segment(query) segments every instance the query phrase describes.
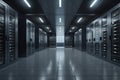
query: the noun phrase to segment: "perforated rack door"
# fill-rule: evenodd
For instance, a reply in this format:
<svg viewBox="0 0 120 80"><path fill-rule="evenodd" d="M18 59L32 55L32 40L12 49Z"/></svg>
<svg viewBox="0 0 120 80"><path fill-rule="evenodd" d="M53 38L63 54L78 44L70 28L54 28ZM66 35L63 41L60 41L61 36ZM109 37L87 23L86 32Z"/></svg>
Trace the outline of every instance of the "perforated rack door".
<svg viewBox="0 0 120 80"><path fill-rule="evenodd" d="M4 64L5 62L5 8L1 3L0 5L0 65Z"/></svg>
<svg viewBox="0 0 120 80"><path fill-rule="evenodd" d="M100 43L99 45L100 39L99 41L100 33L100 25L98 20L96 23L95 21L95 54L100 54Z"/></svg>
<svg viewBox="0 0 120 80"><path fill-rule="evenodd" d="M8 16L8 26L9 30L8 28L9 40L9 45L8 43L9 47L9 56L10 62L14 61L15 60L16 52L16 45L15 47L16 43L16 39L14 38L16 38L15 33L16 35L15 29L16 31L16 20L15 22L16 18L16 15L14 11L10 10Z"/></svg>
<svg viewBox="0 0 120 80"><path fill-rule="evenodd" d="M112 60L116 62L120 62L120 8L117 9L112 12L112 21L111 34L111 45L112 43L111 47L112 59Z"/></svg>
<svg viewBox="0 0 120 80"><path fill-rule="evenodd" d="M107 26L108 28L107 21L107 16L106 16L102 18L102 24L101 29L102 27L101 31L102 29L102 36L101 49L102 57L105 57L106 59L107 55L107 45L108 47L107 40L107 34L108 36L107 31Z"/></svg>

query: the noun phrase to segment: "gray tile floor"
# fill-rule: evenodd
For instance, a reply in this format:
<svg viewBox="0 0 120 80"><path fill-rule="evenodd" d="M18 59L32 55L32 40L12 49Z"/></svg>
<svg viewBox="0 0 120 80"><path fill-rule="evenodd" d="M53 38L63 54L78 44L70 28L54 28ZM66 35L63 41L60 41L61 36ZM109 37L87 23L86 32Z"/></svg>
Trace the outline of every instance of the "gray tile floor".
<svg viewBox="0 0 120 80"><path fill-rule="evenodd" d="M50 48L39 52L37 52L33 55L26 58L22 59L15 63L7 67L0 71L0 80L120 80L120 67L114 65L99 59L89 55L81 52L75 49L69 48Z"/></svg>

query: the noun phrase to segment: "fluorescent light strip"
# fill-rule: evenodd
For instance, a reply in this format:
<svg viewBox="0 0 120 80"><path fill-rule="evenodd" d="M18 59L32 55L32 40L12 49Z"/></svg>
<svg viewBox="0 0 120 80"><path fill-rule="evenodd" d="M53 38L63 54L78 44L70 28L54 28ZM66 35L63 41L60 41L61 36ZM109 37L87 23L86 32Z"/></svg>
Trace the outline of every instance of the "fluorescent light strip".
<svg viewBox="0 0 120 80"><path fill-rule="evenodd" d="M41 30L43 29L39 28L40 31L43 31Z"/></svg>
<svg viewBox="0 0 120 80"><path fill-rule="evenodd" d="M72 29L75 29L75 27L72 27Z"/></svg>
<svg viewBox="0 0 120 80"><path fill-rule="evenodd" d="M24 1L27 5L28 7L32 7L31 6L27 0L24 0Z"/></svg>
<svg viewBox="0 0 120 80"><path fill-rule="evenodd" d="M73 32L71 30L68 32Z"/></svg>
<svg viewBox="0 0 120 80"><path fill-rule="evenodd" d="M47 27L45 27L49 30L51 28Z"/></svg>
<svg viewBox="0 0 120 80"><path fill-rule="evenodd" d="M62 0L59 0L59 7L62 7Z"/></svg>
<svg viewBox="0 0 120 80"><path fill-rule="evenodd" d="M79 29L79 32L83 30L81 29Z"/></svg>
<svg viewBox="0 0 120 80"><path fill-rule="evenodd" d="M43 19L41 18L38 19L43 23L44 23Z"/></svg>
<svg viewBox="0 0 120 80"><path fill-rule="evenodd" d="M62 19L60 17L59 20L60 24L62 21Z"/></svg>
<svg viewBox="0 0 120 80"><path fill-rule="evenodd" d="M94 0L92 4L89 6L92 7L95 5L98 0Z"/></svg>
<svg viewBox="0 0 120 80"><path fill-rule="evenodd" d="M77 22L78 23L84 18L79 18Z"/></svg>

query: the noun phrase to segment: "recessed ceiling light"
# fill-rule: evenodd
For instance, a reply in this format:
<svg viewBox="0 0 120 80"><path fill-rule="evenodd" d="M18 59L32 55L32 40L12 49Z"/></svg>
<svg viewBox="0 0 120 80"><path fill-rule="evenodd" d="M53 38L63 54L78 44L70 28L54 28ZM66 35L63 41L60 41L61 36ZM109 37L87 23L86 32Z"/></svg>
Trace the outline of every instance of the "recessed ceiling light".
<svg viewBox="0 0 120 80"><path fill-rule="evenodd" d="M49 30L51 28L47 27L45 28Z"/></svg>
<svg viewBox="0 0 120 80"><path fill-rule="evenodd" d="M41 30L43 29L39 28L40 31L43 31Z"/></svg>
<svg viewBox="0 0 120 80"><path fill-rule="evenodd" d="M43 19L40 17L39 16L39 20L43 23L44 23Z"/></svg>
<svg viewBox="0 0 120 80"><path fill-rule="evenodd" d="M80 23L83 18L79 18L77 22L78 23Z"/></svg>
<svg viewBox="0 0 120 80"><path fill-rule="evenodd" d="M50 29L49 32L52 32Z"/></svg>
<svg viewBox="0 0 120 80"><path fill-rule="evenodd" d="M72 27L72 29L75 29L75 27Z"/></svg>
<svg viewBox="0 0 120 80"><path fill-rule="evenodd" d="M81 30L83 29L79 29L79 33Z"/></svg>
<svg viewBox="0 0 120 80"><path fill-rule="evenodd" d="M59 0L59 6L61 9L62 5L62 0Z"/></svg>
<svg viewBox="0 0 120 80"><path fill-rule="evenodd" d="M27 0L24 0L24 1L27 5L28 7L32 7L31 6Z"/></svg>
<svg viewBox="0 0 120 80"><path fill-rule="evenodd" d="M60 24L62 21L62 19L60 17L59 20Z"/></svg>
<svg viewBox="0 0 120 80"><path fill-rule="evenodd" d="M75 32L76 35L78 32Z"/></svg>
<svg viewBox="0 0 120 80"><path fill-rule="evenodd" d="M94 0L90 6L91 7L93 7L96 3L98 0Z"/></svg>
<svg viewBox="0 0 120 80"><path fill-rule="evenodd" d="M72 32L72 30L68 31L71 32Z"/></svg>

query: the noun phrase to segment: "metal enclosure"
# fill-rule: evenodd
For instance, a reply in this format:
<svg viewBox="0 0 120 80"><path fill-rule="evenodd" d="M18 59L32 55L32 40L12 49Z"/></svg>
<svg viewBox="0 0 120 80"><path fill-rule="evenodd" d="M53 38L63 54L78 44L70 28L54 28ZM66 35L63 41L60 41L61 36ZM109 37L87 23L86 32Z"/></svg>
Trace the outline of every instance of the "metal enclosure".
<svg viewBox="0 0 120 80"><path fill-rule="evenodd" d="M14 10L12 8L2 1L0 1L0 67L6 66L7 65L17 60L18 54L18 21L17 12Z"/></svg>
<svg viewBox="0 0 120 80"><path fill-rule="evenodd" d="M106 60L113 63L120 65L120 3L113 8L100 17L95 20L88 25L86 29L87 30L86 35L87 43L86 47L87 45L87 52L98 57Z"/></svg>
<svg viewBox="0 0 120 80"><path fill-rule="evenodd" d="M34 53L35 51L35 25L29 20L25 18L27 17L20 14L19 15L19 23L18 21L19 27L18 25L19 31L19 35L18 33L19 37L18 40L19 38L19 52L18 56L21 57L25 57L30 55Z"/></svg>
<svg viewBox="0 0 120 80"><path fill-rule="evenodd" d="M45 32L41 29L39 29L39 50L45 49L47 46L47 36L46 32Z"/></svg>
<svg viewBox="0 0 120 80"><path fill-rule="evenodd" d="M49 45L49 47L56 47L56 35L49 35L48 39Z"/></svg>
<svg viewBox="0 0 120 80"><path fill-rule="evenodd" d="M86 41L87 39L86 45L87 43L87 49L86 49L88 53L93 54L93 24L90 24L87 28L86 33L87 31L87 35L86 38L87 36Z"/></svg>
<svg viewBox="0 0 120 80"><path fill-rule="evenodd" d="M27 56L30 55L35 52L35 27L33 23L29 20L27 18L26 23L26 41L27 53L26 51L27 55L26 53Z"/></svg>
<svg viewBox="0 0 120 80"><path fill-rule="evenodd" d="M74 36L74 47L80 50L82 50L82 46L83 48L82 44L83 40L82 42L82 28L81 30L77 31Z"/></svg>
<svg viewBox="0 0 120 80"><path fill-rule="evenodd" d="M70 35L65 35L65 46L66 48L73 47L74 43L74 34L68 34Z"/></svg>

